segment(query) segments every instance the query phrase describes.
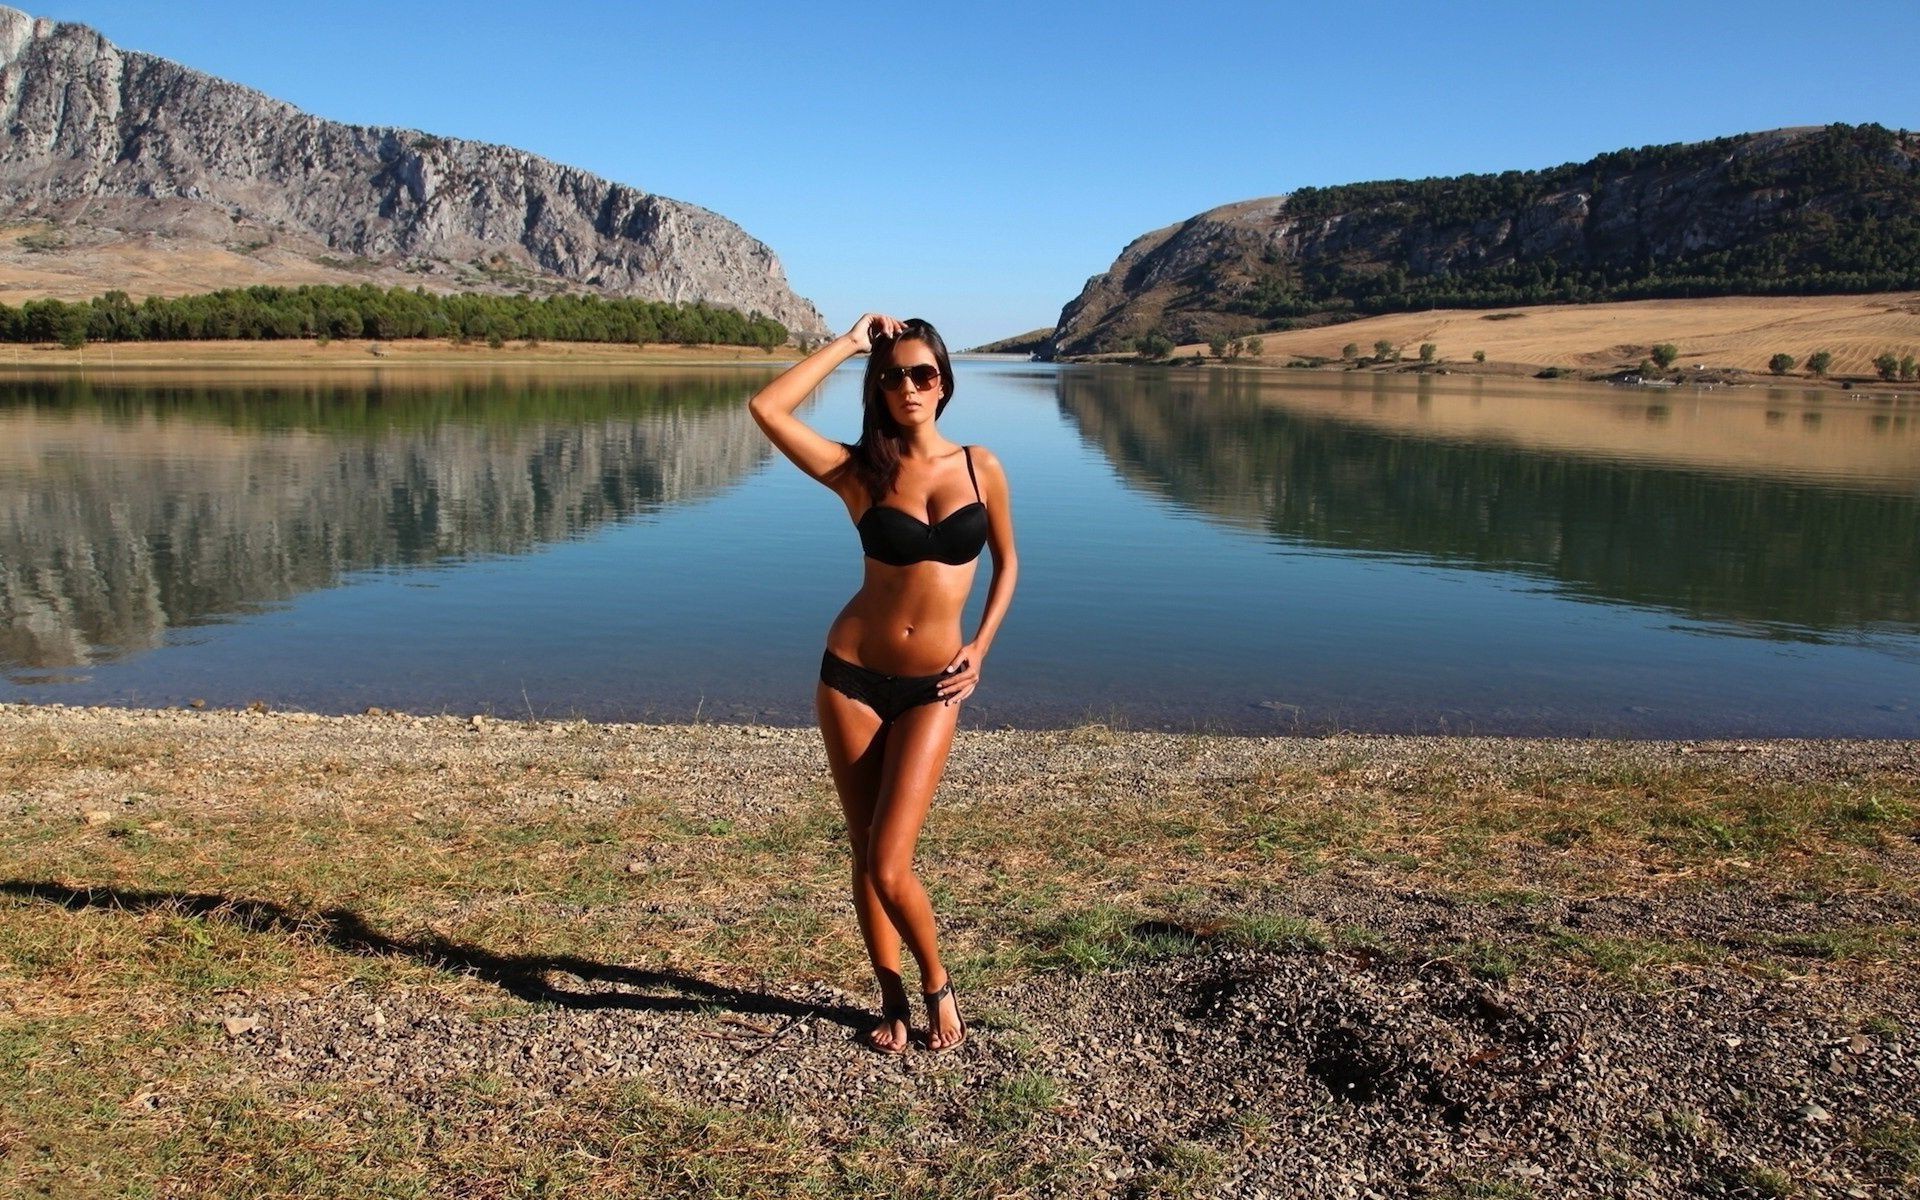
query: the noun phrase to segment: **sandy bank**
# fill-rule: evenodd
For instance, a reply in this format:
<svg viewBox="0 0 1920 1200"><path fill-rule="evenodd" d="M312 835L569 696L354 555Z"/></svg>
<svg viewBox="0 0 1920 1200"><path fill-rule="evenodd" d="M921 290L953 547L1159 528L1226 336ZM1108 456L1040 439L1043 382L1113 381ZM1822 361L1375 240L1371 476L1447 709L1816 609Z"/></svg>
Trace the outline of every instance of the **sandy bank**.
<svg viewBox="0 0 1920 1200"><path fill-rule="evenodd" d="M1596 376L1637 369L1659 343L1677 347L1676 366L1683 376L1725 376L1774 385L1836 386L1842 381L1915 392L1916 382L1882 384L1872 364L1877 355L1920 356L1920 292L1842 296L1730 297L1511 307L1499 310L1452 309L1390 314L1322 327L1260 334L1261 354L1234 360L1247 365L1276 365L1307 358L1340 360L1344 346L1355 345L1358 356L1371 357L1382 340L1400 349L1403 368L1416 365L1422 343L1434 344L1438 367L1463 373L1532 375L1543 368L1555 367L1575 376ZM1807 357L1823 349L1834 357L1823 381L1807 373ZM1780 377L1769 372L1769 359L1781 352L1796 359L1795 368ZM1179 346L1173 353L1180 358L1210 354L1205 344ZM1485 364L1474 362L1475 351L1485 353Z"/></svg>
<svg viewBox="0 0 1920 1200"><path fill-rule="evenodd" d="M775 348L771 353L753 347L654 345L641 347L618 343L537 342L513 341L496 350L479 341L457 346L445 340L425 339L376 342L360 339L341 339L322 343L310 340L94 343L75 350L47 344L0 344L0 369L115 370L146 368L165 370L381 368L422 366L549 367L553 366L618 367L667 364L735 364L773 367L794 361L799 356L792 347Z"/></svg>

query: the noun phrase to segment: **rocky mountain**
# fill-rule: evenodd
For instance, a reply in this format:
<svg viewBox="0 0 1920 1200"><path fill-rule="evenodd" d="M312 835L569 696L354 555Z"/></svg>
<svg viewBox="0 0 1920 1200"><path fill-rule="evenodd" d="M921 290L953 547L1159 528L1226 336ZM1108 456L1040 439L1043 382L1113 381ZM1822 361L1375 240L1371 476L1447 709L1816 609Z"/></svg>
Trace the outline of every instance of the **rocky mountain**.
<svg viewBox="0 0 1920 1200"><path fill-rule="evenodd" d="M445 290L521 291L586 290L672 302L703 302L765 313L801 334L826 331L814 305L792 292L774 252L717 213L603 179L513 148L392 128L348 125L321 119L263 94L145 53L120 50L91 29L0 9L0 217L38 262L114 248L123 259L163 258L188 276L238 267L239 282L336 282L351 278Z"/></svg>
<svg viewBox="0 0 1920 1200"><path fill-rule="evenodd" d="M1156 331L1184 343L1391 311L1683 296L1890 291L1920 287L1920 135L1872 126L1833 125L1620 151L1546 170L1342 185L1229 204L1141 236L1064 308L1047 354L1078 355L1131 349L1133 340Z"/></svg>

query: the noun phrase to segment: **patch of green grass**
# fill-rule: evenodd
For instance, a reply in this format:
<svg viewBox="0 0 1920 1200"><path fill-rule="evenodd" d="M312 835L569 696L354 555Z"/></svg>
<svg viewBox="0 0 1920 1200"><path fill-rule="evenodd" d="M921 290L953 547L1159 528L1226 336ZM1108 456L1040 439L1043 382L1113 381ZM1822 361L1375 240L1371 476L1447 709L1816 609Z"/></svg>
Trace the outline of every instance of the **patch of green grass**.
<svg viewBox="0 0 1920 1200"><path fill-rule="evenodd" d="M1920 1121L1910 1117L1896 1117L1867 1127L1855 1139L1855 1144L1870 1155L1876 1165L1890 1171L1904 1184L1920 1184Z"/></svg>
<svg viewBox="0 0 1920 1200"><path fill-rule="evenodd" d="M1549 931L1542 943L1547 951L1568 960L1582 963L1618 982L1641 983L1656 969L1683 963L1700 963L1717 961L1725 955L1716 949L1697 942L1591 936L1560 927Z"/></svg>
<svg viewBox="0 0 1920 1200"><path fill-rule="evenodd" d="M143 1197L157 1195L172 1158L163 1138L172 1114L149 1105L142 1097L172 1096L193 1085L181 1082L179 1061L197 1043L199 1032L181 1024L145 1031L123 1018L120 1032L104 1033L93 1018L64 1017L0 1022L0 1148L0 1195Z"/></svg>
<svg viewBox="0 0 1920 1200"><path fill-rule="evenodd" d="M1054 1078L1041 1072L1026 1071L1001 1081L981 1101L976 1118L988 1130L1007 1132L1023 1129L1039 1114L1056 1106L1064 1093L1062 1085Z"/></svg>
<svg viewBox="0 0 1920 1200"><path fill-rule="evenodd" d="M1724 1179L1734 1190L1732 1194L1760 1197L1764 1200L1792 1200L1802 1194L1800 1187L1791 1176L1775 1168L1755 1163L1726 1172Z"/></svg>
<svg viewBox="0 0 1920 1200"><path fill-rule="evenodd" d="M1187 928L1136 910L1106 904L1059 914L1030 928L1024 938L1032 948L1031 962L1038 967L1096 971L1188 952L1200 944L1200 937Z"/></svg>
<svg viewBox="0 0 1920 1200"><path fill-rule="evenodd" d="M1657 1111L1647 1122L1652 1132L1662 1140L1686 1146L1702 1146L1710 1144L1715 1138L1714 1128L1699 1111L1687 1107Z"/></svg>
<svg viewBox="0 0 1920 1200"><path fill-rule="evenodd" d="M1506 981L1520 972L1527 960L1527 953L1516 945L1477 940L1457 944L1449 948L1449 955L1473 975L1480 979L1497 982Z"/></svg>
<svg viewBox="0 0 1920 1200"><path fill-rule="evenodd" d="M1813 932L1783 935L1771 934L1749 934L1741 939L1744 943L1785 955L1836 962L1906 958L1920 942L1920 929L1895 925L1891 926L1850 926Z"/></svg>
<svg viewBox="0 0 1920 1200"><path fill-rule="evenodd" d="M1161 1144L1151 1155L1153 1166L1132 1179L1129 1196L1140 1199L1171 1200L1207 1194L1216 1184L1227 1166L1228 1158L1222 1151L1203 1142L1180 1140Z"/></svg>
<svg viewBox="0 0 1920 1200"><path fill-rule="evenodd" d="M1333 939L1326 927L1313 920L1278 914L1242 914L1229 917L1224 923L1223 932L1230 941L1256 949L1323 952L1331 946Z"/></svg>
<svg viewBox="0 0 1920 1200"><path fill-rule="evenodd" d="M206 1103L191 1127L177 1136L174 1152L184 1162L192 1162L197 1195L220 1197L319 1195L374 1198L424 1198L433 1194L426 1168L414 1153L426 1137L419 1115L402 1103L377 1095L331 1096L328 1119L316 1122L289 1111L254 1084ZM518 1169L523 1173L544 1154L536 1144Z"/></svg>
<svg viewBox="0 0 1920 1200"><path fill-rule="evenodd" d="M1435 1195L1438 1200L1530 1200L1537 1195L1534 1189L1519 1181L1475 1176L1457 1176L1447 1181Z"/></svg>

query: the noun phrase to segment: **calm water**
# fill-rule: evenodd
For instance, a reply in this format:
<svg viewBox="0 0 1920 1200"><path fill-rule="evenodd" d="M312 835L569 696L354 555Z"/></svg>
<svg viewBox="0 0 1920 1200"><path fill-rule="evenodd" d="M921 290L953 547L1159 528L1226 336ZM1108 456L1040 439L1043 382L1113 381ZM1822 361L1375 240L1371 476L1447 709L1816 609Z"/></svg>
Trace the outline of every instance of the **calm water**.
<svg viewBox="0 0 1920 1200"><path fill-rule="evenodd" d="M991 446L1010 467L1022 553L1022 586L967 721L977 727L1078 723L1255 731L1385 730L1567 734L1920 736L1920 407L1819 393L1646 392L1431 378L1146 370L967 362L942 431ZM824 629L861 578L857 541L837 500L770 451L743 406L771 368L552 375L388 373L384 378L0 380L0 700L364 709L639 719L807 721ZM805 415L843 438L857 432L856 376L843 370ZM970 624L987 589L983 562Z"/></svg>

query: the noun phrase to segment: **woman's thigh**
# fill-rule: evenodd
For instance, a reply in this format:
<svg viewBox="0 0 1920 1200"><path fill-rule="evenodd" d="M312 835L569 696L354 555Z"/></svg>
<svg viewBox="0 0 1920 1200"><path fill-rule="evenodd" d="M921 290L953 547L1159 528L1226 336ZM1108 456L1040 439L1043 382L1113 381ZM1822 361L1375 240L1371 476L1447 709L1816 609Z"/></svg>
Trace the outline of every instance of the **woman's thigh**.
<svg viewBox="0 0 1920 1200"><path fill-rule="evenodd" d="M909 861L945 767L962 705L932 704L915 706L896 718L887 732L868 847L874 861Z"/></svg>
<svg viewBox="0 0 1920 1200"><path fill-rule="evenodd" d="M816 711L831 771L854 846L863 850L866 845L879 793L885 747L890 739L879 717L871 708L821 683L816 685Z"/></svg>

